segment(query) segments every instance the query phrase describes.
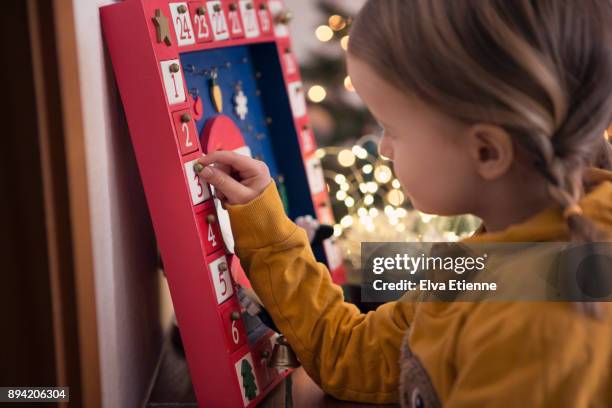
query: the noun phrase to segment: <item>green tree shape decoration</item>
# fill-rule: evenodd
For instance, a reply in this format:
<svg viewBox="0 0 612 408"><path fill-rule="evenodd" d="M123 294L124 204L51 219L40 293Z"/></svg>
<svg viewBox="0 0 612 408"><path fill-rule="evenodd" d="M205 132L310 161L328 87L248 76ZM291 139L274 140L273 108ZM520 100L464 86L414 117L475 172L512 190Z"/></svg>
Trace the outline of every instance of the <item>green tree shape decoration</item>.
<svg viewBox="0 0 612 408"><path fill-rule="evenodd" d="M257 393L257 387L252 367L248 360L244 359L241 364L241 375L243 379L243 387L246 398L250 401L256 397Z"/></svg>

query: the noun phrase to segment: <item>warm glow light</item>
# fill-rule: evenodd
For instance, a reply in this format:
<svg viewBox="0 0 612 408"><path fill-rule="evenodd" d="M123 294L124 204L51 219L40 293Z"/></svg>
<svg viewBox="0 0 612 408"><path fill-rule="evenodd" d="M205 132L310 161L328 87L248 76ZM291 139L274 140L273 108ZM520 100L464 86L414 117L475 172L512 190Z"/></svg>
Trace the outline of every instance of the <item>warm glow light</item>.
<svg viewBox="0 0 612 408"><path fill-rule="evenodd" d="M310 88L308 92L308 97L311 101L315 103L319 103L321 102L326 98L327 94L325 88L319 85L315 85L311 87Z"/></svg>
<svg viewBox="0 0 612 408"><path fill-rule="evenodd" d="M327 42L331 40L332 39L334 34L332 29L329 26L325 25L320 25L315 31L315 35L319 41L323 42Z"/></svg>
<svg viewBox="0 0 612 408"><path fill-rule="evenodd" d="M346 149L341 151L338 154L338 161L342 167L349 167L353 165L354 164L356 160L355 156L351 150Z"/></svg>
<svg viewBox="0 0 612 408"><path fill-rule="evenodd" d="M347 228L351 226L352 225L354 221L352 216L348 215L346 216L345 216L341 219L340 223L343 228Z"/></svg>
<svg viewBox="0 0 612 408"><path fill-rule="evenodd" d="M366 194L368 192L368 188L366 183L360 183L359 186L359 190L364 194Z"/></svg>
<svg viewBox="0 0 612 408"><path fill-rule="evenodd" d="M362 217L368 214L368 212L364 207L360 207L357 211L357 214L361 217Z"/></svg>
<svg viewBox="0 0 612 408"><path fill-rule="evenodd" d="M389 191L387 195L387 199L389 203L395 206L400 206L404 202L405 198L403 193L399 190L394 189L394 190Z"/></svg>
<svg viewBox="0 0 612 408"><path fill-rule="evenodd" d="M378 188L378 184L374 182L368 182L367 185L368 192L372 193L372 194L377 192Z"/></svg>
<svg viewBox="0 0 612 408"><path fill-rule="evenodd" d="M367 164L363 166L362 171L364 174L368 174L372 173L373 169L373 166L371 164Z"/></svg>
<svg viewBox="0 0 612 408"><path fill-rule="evenodd" d="M340 185L340 189L344 191L347 191L348 192L350 188L350 185L348 183L344 183Z"/></svg>
<svg viewBox="0 0 612 408"><path fill-rule="evenodd" d="M372 224L372 220L369 216L365 215L367 216L360 217L360 223L364 225L370 225Z"/></svg>
<svg viewBox="0 0 612 408"><path fill-rule="evenodd" d="M335 224L333 228L334 228L334 236L338 237L341 236L343 229L341 225L339 224Z"/></svg>
<svg viewBox="0 0 612 408"><path fill-rule="evenodd" d="M350 196L346 198L344 202L345 202L346 207L351 208L354 206L355 202L355 200L351 197Z"/></svg>
<svg viewBox="0 0 612 408"><path fill-rule="evenodd" d="M324 158L326 154L325 150L322 148L320 148L315 151L315 156L320 159Z"/></svg>
<svg viewBox="0 0 612 408"><path fill-rule="evenodd" d="M364 197L364 204L369 206L369 205L373 204L374 200L374 197L371 195L369 194Z"/></svg>
<svg viewBox="0 0 612 408"><path fill-rule="evenodd" d="M380 214L379 213L378 209L373 207L373 208L370 209L369 212L370 217L376 217Z"/></svg>
<svg viewBox="0 0 612 408"><path fill-rule="evenodd" d="M345 199L346 199L347 195L345 191L341 190L337 192L336 195L337 200L342 201Z"/></svg>
<svg viewBox="0 0 612 408"><path fill-rule="evenodd" d="M349 40L349 36L347 35L341 38L343 39L340 40L340 44L343 50L348 50Z"/></svg>
<svg viewBox="0 0 612 408"><path fill-rule="evenodd" d="M381 165L376 167L374 174L375 179L380 183L384 184L390 181L392 177L392 172L390 168L385 165Z"/></svg>
<svg viewBox="0 0 612 408"><path fill-rule="evenodd" d="M353 150L355 154L358 158L363 160L367 158L368 156L368 151L364 148L360 146L354 146Z"/></svg>
<svg viewBox="0 0 612 408"><path fill-rule="evenodd" d="M436 216L428 214L424 213L420 213L421 220L425 223L428 223Z"/></svg>
<svg viewBox="0 0 612 408"><path fill-rule="evenodd" d="M610 135L607 129L604 134L605 138L609 140L610 139Z"/></svg>
<svg viewBox="0 0 612 408"><path fill-rule="evenodd" d="M344 85L347 90L351 92L355 92L355 89L352 83L350 76L346 76L344 81Z"/></svg>
<svg viewBox="0 0 612 408"><path fill-rule="evenodd" d="M392 182L392 187L396 189L400 189L401 185L399 180L398 179L394 179Z"/></svg>
<svg viewBox="0 0 612 408"><path fill-rule="evenodd" d="M328 23L332 30L337 31L339 31L345 28L347 24L345 19L342 16L338 15L333 15L328 19Z"/></svg>
<svg viewBox="0 0 612 408"><path fill-rule="evenodd" d="M342 174L337 174L334 178L335 182L340 185L345 183L346 181L346 177Z"/></svg>
<svg viewBox="0 0 612 408"><path fill-rule="evenodd" d="M396 230L399 232L404 232L406 228L405 224L399 224L396 226Z"/></svg>

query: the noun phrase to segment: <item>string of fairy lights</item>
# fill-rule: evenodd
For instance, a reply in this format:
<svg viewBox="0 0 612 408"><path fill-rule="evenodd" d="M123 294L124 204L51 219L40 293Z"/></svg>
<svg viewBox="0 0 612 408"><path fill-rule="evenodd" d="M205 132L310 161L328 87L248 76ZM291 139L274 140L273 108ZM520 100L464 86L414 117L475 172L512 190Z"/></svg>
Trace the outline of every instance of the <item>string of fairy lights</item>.
<svg viewBox="0 0 612 408"><path fill-rule="evenodd" d="M315 30L315 36L321 43L329 43L336 35L349 27L352 21L351 17L344 17L336 14L329 16L327 24L320 25ZM308 99L313 103L321 103L327 98L327 91L324 86L316 84L309 87L307 94ZM341 35L339 42L341 49L345 51L348 49L349 39L349 34ZM344 78L344 86L350 93L355 91L349 75Z"/></svg>

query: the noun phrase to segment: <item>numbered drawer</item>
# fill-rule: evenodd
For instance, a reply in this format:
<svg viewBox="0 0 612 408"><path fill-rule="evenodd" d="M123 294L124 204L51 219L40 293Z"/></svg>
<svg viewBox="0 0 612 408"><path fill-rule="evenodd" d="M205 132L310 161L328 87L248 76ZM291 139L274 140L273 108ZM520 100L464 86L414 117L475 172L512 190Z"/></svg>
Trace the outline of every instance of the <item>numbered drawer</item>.
<svg viewBox="0 0 612 408"><path fill-rule="evenodd" d="M231 356L233 361L240 391L243 398L243 406L247 406L260 395L263 390L258 378L252 354L246 346L245 346Z"/></svg>
<svg viewBox="0 0 612 408"><path fill-rule="evenodd" d="M198 159L184 163L184 168L188 186L193 205L197 205L209 199L211 196L209 189L208 184L202 181L201 179L195 171L194 166Z"/></svg>
<svg viewBox="0 0 612 408"><path fill-rule="evenodd" d="M183 103L186 101L186 94L182 71L179 59L171 59L173 60L161 61L160 64L160 68L162 75L164 85L164 89L167 97L168 104L173 105Z"/></svg>
<svg viewBox="0 0 612 408"><path fill-rule="evenodd" d="M195 124L192 115L189 110L185 110L173 113L173 118L178 144L182 155L186 155L199 149L199 144Z"/></svg>
<svg viewBox="0 0 612 408"><path fill-rule="evenodd" d="M326 187L322 165L319 158L314 155L305 160L306 171L310 190L313 195L316 195L324 191Z"/></svg>
<svg viewBox="0 0 612 408"><path fill-rule="evenodd" d="M276 37L280 38L289 37L289 30L288 26L291 19L291 13L285 7L281 0L269 0L268 3L269 12L272 17L274 25L274 32Z"/></svg>
<svg viewBox="0 0 612 408"><path fill-rule="evenodd" d="M214 40L218 41L222 40L226 40L230 38L229 28L227 19L222 2L219 0L214 0L210 1L207 1L206 4L208 14L211 25Z"/></svg>
<svg viewBox="0 0 612 408"><path fill-rule="evenodd" d="M260 30L258 21L257 12L256 6L253 0L239 0L238 5L239 3L240 13L242 20L245 36L247 38L254 38L260 36Z"/></svg>
<svg viewBox="0 0 612 408"><path fill-rule="evenodd" d="M180 47L195 44L196 40L192 23L192 19L190 15L190 10L187 2L171 2L169 5L172 21L177 41L177 45Z"/></svg>
<svg viewBox="0 0 612 408"><path fill-rule="evenodd" d="M285 75L289 78L295 77L298 73L298 64L294 53L288 41L285 45L279 45L279 52L281 59Z"/></svg>
<svg viewBox="0 0 612 408"><path fill-rule="evenodd" d="M288 91L290 103L292 110L294 118L299 119L306 115L307 109L303 84L299 81L288 83Z"/></svg>
<svg viewBox="0 0 612 408"><path fill-rule="evenodd" d="M225 304L220 312L223 327L230 352L234 352L244 344L246 343L247 337L246 331L238 301L234 298Z"/></svg>
<svg viewBox="0 0 612 408"><path fill-rule="evenodd" d="M222 255L216 258L209 258L208 265L208 270L214 289L218 305L223 303L232 297L234 293L234 286L232 276L231 278L230 266L225 255Z"/></svg>
<svg viewBox="0 0 612 408"><path fill-rule="evenodd" d="M189 2L189 9L196 42L201 43L209 42L213 40L213 35L211 23L206 5L204 1Z"/></svg>
<svg viewBox="0 0 612 408"><path fill-rule="evenodd" d="M255 0L254 3L255 8L259 25L261 35L269 35L273 33L273 22L272 15L269 8L266 0Z"/></svg>
<svg viewBox="0 0 612 408"><path fill-rule="evenodd" d="M304 154L308 154L314 152L317 146L312 129L308 124L304 124L301 128L300 133L300 143L302 150Z"/></svg>
<svg viewBox="0 0 612 408"><path fill-rule="evenodd" d="M224 243L219 224L219 220L215 208L214 204L211 202L205 204L203 209L200 213L196 214L196 219L198 228L200 235L201 244L204 251L208 256L220 250L224 249Z"/></svg>
<svg viewBox="0 0 612 408"><path fill-rule="evenodd" d="M224 0L224 7L227 18L228 27L230 34L230 38L235 39L244 38L245 36L244 26L240 10L239 0Z"/></svg>

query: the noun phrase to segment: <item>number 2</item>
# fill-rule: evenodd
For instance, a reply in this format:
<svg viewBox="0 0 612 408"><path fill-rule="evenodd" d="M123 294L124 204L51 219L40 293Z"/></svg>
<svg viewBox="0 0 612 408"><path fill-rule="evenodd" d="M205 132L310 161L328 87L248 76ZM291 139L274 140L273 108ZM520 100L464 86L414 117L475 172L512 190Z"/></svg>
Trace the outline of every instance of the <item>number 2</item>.
<svg viewBox="0 0 612 408"><path fill-rule="evenodd" d="M185 147L192 147L193 145L193 144L190 139L189 127L187 123L183 123L182 126L182 131L184 132L186 140L185 143Z"/></svg>

